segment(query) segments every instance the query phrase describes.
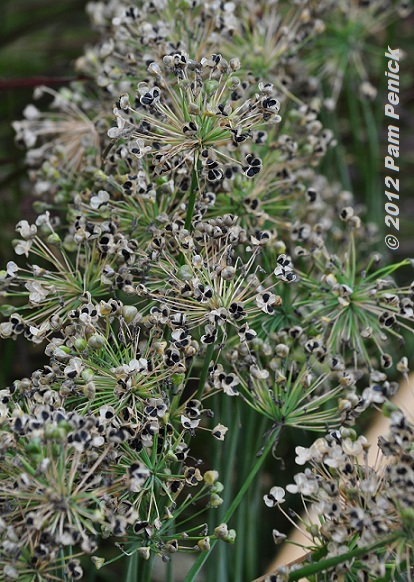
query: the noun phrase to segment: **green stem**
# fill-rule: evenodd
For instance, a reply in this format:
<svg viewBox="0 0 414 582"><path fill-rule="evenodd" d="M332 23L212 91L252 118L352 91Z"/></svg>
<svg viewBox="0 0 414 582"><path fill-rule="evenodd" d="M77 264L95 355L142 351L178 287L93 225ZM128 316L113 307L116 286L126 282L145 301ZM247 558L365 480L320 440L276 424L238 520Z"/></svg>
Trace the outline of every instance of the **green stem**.
<svg viewBox="0 0 414 582"><path fill-rule="evenodd" d="M63 549L62 548L59 550L59 554L58 565L60 562L60 566L57 567L54 573L56 577L56 579L61 580L66 582L67 579L65 571L65 554Z"/></svg>
<svg viewBox="0 0 414 582"><path fill-rule="evenodd" d="M138 570L138 556L139 558L137 551L134 551L127 559L128 566L127 571L126 579L125 582L136 582L137 578Z"/></svg>
<svg viewBox="0 0 414 582"><path fill-rule="evenodd" d="M235 547L234 564L234 580L240 580L246 579L253 580L257 564L257 542L259 537L258 532L250 526L257 518L257 499L261 493L259 488L253 488L247 492L246 501L238 510L235 516L237 537L238 542ZM258 421L256 411L249 408L244 408L241 427L245 436L239 444L238 455L239 460L237 465L241 464L238 474L238 478L242 481L248 476L251 461L255 456L255 452L260 444L260 439L265 429L265 426L268 421L265 417ZM233 424L233 430L236 431L237 427Z"/></svg>
<svg viewBox="0 0 414 582"><path fill-rule="evenodd" d="M265 460L268 454L279 439L282 426L278 425L273 431L266 444L260 452L260 455L255 463L237 495L228 509L223 518L223 522L227 523L239 505ZM183 582L193 582L210 555L218 540L211 540L211 548L208 552L201 554L192 567L185 578Z"/></svg>
<svg viewBox="0 0 414 582"><path fill-rule="evenodd" d="M200 376L198 388L195 397L197 400L200 399L203 391L208 373L210 363L213 355L214 349L214 342L208 345L204 358L204 362L202 371Z"/></svg>
<svg viewBox="0 0 414 582"><path fill-rule="evenodd" d="M289 574L288 582L292 582L297 581L318 573L325 572L342 563L356 558L372 552L375 548L384 548L400 538L402 534L400 531L394 534L369 546L359 547L339 555L331 557L303 567Z"/></svg>
<svg viewBox="0 0 414 582"><path fill-rule="evenodd" d="M174 575L173 560L170 560L167 564L166 571L167 569L166 576L166 582L174 582Z"/></svg>
<svg viewBox="0 0 414 582"><path fill-rule="evenodd" d="M252 487L248 493L247 502L244 504L247 520L244 525L245 537L245 568L244 575L246 579L253 580L260 558L260 539L258 531L255 531L251 526L260 514L263 504L262 497L262 493L258 487ZM251 410L252 420L256 421L253 434L251 438L254 440L254 434L263 434L267 421L266 417L262 419L259 425L255 414ZM250 459L254 458L253 453L250 457ZM243 575L239 578L243 580ZM240 559L242 562L242 555Z"/></svg>
<svg viewBox="0 0 414 582"><path fill-rule="evenodd" d="M379 161L380 157L378 129L379 125L374 116L371 105L367 101L363 100L361 104L363 117L367 131L367 137L368 143L367 152L369 152L369 158L367 155L367 160L369 164L367 171L365 189L366 187L366 197L369 215L373 221L381 228L384 223L382 218L383 204L382 197L377 195L381 188L379 179L380 173L380 166Z"/></svg>
<svg viewBox="0 0 414 582"><path fill-rule="evenodd" d="M243 481L244 475L239 469L237 460L241 458L237 453L237 448L239 441L240 427L245 427L240 418L240 406L241 402L238 398L234 403L229 401L229 397L223 398L224 394L220 394L223 405L223 409L220 413L220 418L223 418L224 425L229 428L230 434L225 440L225 447L220 446L221 454L220 463L214 467L219 468L219 475L224 487L223 494L224 503L214 512L210 512L210 516L215 524L210 523L210 527L209 531L213 531L215 526L223 521L223 517L227 508L234 497L236 488L238 483ZM229 580L230 576L229 567L232 561L229 555L229 551L233 550L226 544L219 544L216 553L213 568L209 568L207 582L214 582L217 580ZM243 459L246 459L249 452L245 450ZM254 457L257 447L254 452L249 457L250 461ZM236 575L234 571L234 579L238 579ZM237 564L237 556L234 556L235 560ZM237 472L236 482L234 478Z"/></svg>
<svg viewBox="0 0 414 582"><path fill-rule="evenodd" d="M337 140L337 145L331 150L327 152L324 160L321 165L324 173L333 181L339 177L344 188L348 190L352 190L351 178L350 177L348 165L344 163L346 156L346 151L340 139L340 131L338 125L338 121L336 113L332 112L323 112L321 115L321 119L324 126L329 127L334 133L334 135Z"/></svg>
<svg viewBox="0 0 414 582"><path fill-rule="evenodd" d="M89 573L88 582L96 582L97 572L96 566L95 568L94 566L90 568Z"/></svg>
<svg viewBox="0 0 414 582"><path fill-rule="evenodd" d="M201 169L201 162L195 158L193 167L190 194L187 209L187 211L184 228L191 231L191 225L198 188L198 175Z"/></svg>

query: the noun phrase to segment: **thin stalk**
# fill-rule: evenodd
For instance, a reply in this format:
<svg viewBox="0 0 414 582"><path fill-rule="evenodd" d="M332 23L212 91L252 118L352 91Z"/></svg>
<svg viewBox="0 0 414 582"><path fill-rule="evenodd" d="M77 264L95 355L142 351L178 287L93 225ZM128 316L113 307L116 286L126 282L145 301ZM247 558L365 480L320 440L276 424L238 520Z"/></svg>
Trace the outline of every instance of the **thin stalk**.
<svg viewBox="0 0 414 582"><path fill-rule="evenodd" d="M368 146L367 150L369 153L368 165L366 171L366 187L368 208L371 219L381 228L384 223L381 219L382 215L383 203L379 181L380 171L379 158L380 160L378 125L370 104L366 101L362 101L362 112L367 130Z"/></svg>
<svg viewBox="0 0 414 582"><path fill-rule="evenodd" d="M196 198L198 190L198 175L201 169L201 163L195 156L190 190L190 194L188 204L187 211L184 228L191 231L191 223L193 215Z"/></svg>
<svg viewBox="0 0 414 582"><path fill-rule="evenodd" d="M361 117L357 101L356 100L354 91L348 78L345 86L347 101L349 112L349 118L352 135L354 139L354 143L355 153L357 160L355 160L355 164L359 173L359 178L361 182L366 180L366 147L363 142L361 136L361 130L364 126Z"/></svg>
<svg viewBox="0 0 414 582"><path fill-rule="evenodd" d="M174 575L173 560L169 560L166 567L166 582L174 582Z"/></svg>
<svg viewBox="0 0 414 582"><path fill-rule="evenodd" d="M128 562L127 573L126 577L125 582L136 582L137 578L138 570L138 554L135 550L127 559Z"/></svg>
<svg viewBox="0 0 414 582"><path fill-rule="evenodd" d="M65 554L63 549L59 549L59 558L58 562L61 562L61 565L57 567L57 568L54 573L54 574L58 580L66 581L67 577L65 571Z"/></svg>
<svg viewBox="0 0 414 582"><path fill-rule="evenodd" d="M322 166L324 173L332 179L336 179L339 175L343 187L349 190L352 190L351 178L350 177L348 165L344 163L346 156L346 151L341 141L336 112L323 112L322 116L321 116L323 124L332 129L334 135L337 140L337 144L333 150L327 152L324 162L322 162ZM336 163L329 164L330 159ZM330 171L335 168L334 172Z"/></svg>
<svg viewBox="0 0 414 582"><path fill-rule="evenodd" d="M201 397L207 377L210 363L213 355L214 349L214 342L208 345L204 358L203 368L200 376L198 388L195 397L198 401Z"/></svg>
<svg viewBox="0 0 414 582"><path fill-rule="evenodd" d="M223 518L223 522L228 522L244 497L250 486L263 464L267 456L279 439L282 427L279 425L275 427L266 444L260 452L260 455L255 463L237 495L228 509ZM201 554L192 567L185 578L183 582L193 582L210 555L218 540L211 540L211 548L208 552Z"/></svg>
<svg viewBox="0 0 414 582"><path fill-rule="evenodd" d="M228 447L228 439L225 439L224 444L226 446L218 446L223 443L215 443L212 456L212 464L211 466L218 470L221 481L223 477L221 473L223 467L223 473L228 465L226 463ZM214 394L209 405L215 412L218 418L224 417L224 413L222 405L224 401L220 394ZM220 511L222 507L221 505L218 509L218 513L211 511L208 514L208 528L209 532L212 532L217 524L220 520ZM216 571L211 569L206 572L206 582L216 582L217 578ZM232 430L232 426L230 426L228 430ZM228 435L231 436L232 432Z"/></svg>
<svg viewBox="0 0 414 582"><path fill-rule="evenodd" d="M231 432L229 436L226 440L226 448L222 452L221 462L219 466L219 474L223 470L223 476L222 480L224 488L223 494L224 502L219 508L218 514L215 518L219 524L224 521L223 517L225 508L234 496L234 490L235 484L233 479L235 470L235 460L238 458L237 453L237 446L239 442L240 429L239 425L240 421L240 417L239 413L240 407L240 402L236 400L234 409L228 398L224 402L224 410L222 414L224 424L228 427ZM228 555L229 547L224 544L220 544L218 548L218 553L214 562L215 567L208 573L213 575L213 580L229 580L230 572L228 570L231 562ZM244 473L237 471L237 482L243 481ZM248 451L244 451L245 459L248 455ZM254 452L249 458L254 458Z"/></svg>
<svg viewBox="0 0 414 582"><path fill-rule="evenodd" d="M247 501L238 509L236 517L236 528L237 536L241 536L235 548L233 580L253 579L254 575L250 571L255 571L257 556L257 531L250 526L257 518L255 511L256 500L260 493L260 488L257 487L247 493ZM241 467L238 476L238 482L242 482L248 475L251 461L255 456L255 452L260 445L260 438L264 431L267 420L264 417L259 424L255 410L245 409L245 414L246 424L243 431L246 435L239 444L239 454L238 458L241 458Z"/></svg>
<svg viewBox="0 0 414 582"><path fill-rule="evenodd" d="M95 566L94 566L89 569L89 571L88 582L96 582L97 568L96 570Z"/></svg>
<svg viewBox="0 0 414 582"><path fill-rule="evenodd" d="M250 525L255 522L260 512L259 508L263 502L262 499L262 492L258 486L250 490L248 494L248 501L245 506L247 520L244 526L245 535L246 537L245 560L244 560L246 568L244 575L246 579L252 580L257 570L258 562L260 558L258 549L261 548L259 541L260 528L257 530ZM259 435L263 434L267 421L264 416L258 426L256 414L252 414L252 418L256 423L253 430ZM250 459L255 458L252 453Z"/></svg>
<svg viewBox="0 0 414 582"><path fill-rule="evenodd" d="M149 560L145 560L141 559L137 551L133 551L133 553L127 557L127 561L128 565L126 577L124 582L151 582L152 574L153 556L151 556Z"/></svg>

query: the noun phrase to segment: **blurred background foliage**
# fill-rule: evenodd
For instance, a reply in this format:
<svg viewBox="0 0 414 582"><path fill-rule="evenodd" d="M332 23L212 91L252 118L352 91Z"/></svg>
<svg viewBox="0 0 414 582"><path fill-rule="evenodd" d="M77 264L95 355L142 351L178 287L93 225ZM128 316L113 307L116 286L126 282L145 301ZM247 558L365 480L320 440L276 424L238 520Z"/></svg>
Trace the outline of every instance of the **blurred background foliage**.
<svg viewBox="0 0 414 582"><path fill-rule="evenodd" d="M94 40L94 36L85 13L86 0L67 0L55 4L41 0L2 0L2 17L0 23L0 100L1 106L0 129L0 193L2 206L0 235L2 263L8 255L15 222L24 214L30 213L32 200L30 196L30 190L25 173L24 156L25 152L14 146L14 133L11 125L12 121L21 117L23 108L33 100L33 89L40 84L48 84L55 87L66 83L74 77L73 62L82 52L85 44Z"/></svg>
<svg viewBox="0 0 414 582"><path fill-rule="evenodd" d="M42 0L1 0L0 37L0 251L1 266L14 256L10 242L14 237L14 226L23 217L29 220L33 216L32 209L33 199L24 161L25 152L14 145L14 132L11 125L12 121L21 118L24 107L33 101L33 91L37 85L62 86L75 77L73 62L83 51L84 46L95 41L96 37L90 27L85 11L87 0L63 0L57 4ZM36 367L33 362L39 354L28 353L28 346L23 342L1 342L2 364L0 368L0 382L2 387L15 377L22 377Z"/></svg>
<svg viewBox="0 0 414 582"><path fill-rule="evenodd" d="M24 163L24 151L14 146L14 133L11 126L12 121L21 118L24 107L31 102L34 88L40 84L57 87L75 78L74 60L83 53L85 45L92 44L99 38L91 29L85 10L87 0L62 0L56 4L44 0L1 0L0 39L0 260L2 266L14 256L10 242L14 237L14 225L22 218L31 220L33 198ZM377 98L372 102L363 102L354 98L359 81L349 61L344 78L344 90L334 111L325 113L322 121L336 132L339 146L324 159L322 169L330 179L341 181L344 189L352 189L358 200L366 209L366 217L378 226L380 233L384 234L383 158L385 154L387 122L384 117L386 87L384 50L389 44L402 49L407 55L402 64L400 101L401 158L400 249L391 256L394 261L414 255L414 107L414 70L412 65L414 57L414 14L408 18L394 22L375 39L369 39L366 55L372 83L378 90ZM35 351L20 338L17 342L1 342L0 385L4 386L14 378L27 375L38 366L42 355L42 346ZM271 531L274 526L282 530L284 525L264 522L259 538L256 527L239 534L249 537L251 573L264 571L274 552L271 540ZM233 482L230 477L234 460L239 458L238 477L242 479L248 468L243 460L251 459L248 442L239 442L237 451L233 450L230 440L224 447L219 443L211 453L213 460L218 454L228 458L229 466L227 491L237 490L237 482ZM287 433L277 452L285 461L286 469L278 484L289 482L294 471L294 448L298 445L306 445L306 434L301 441L296 431L293 438ZM216 558L223 563L230 559L237 563L241 556L234 556L234 549L221 545ZM89 580L113 580L113 571L106 569L98 574L91 572ZM332 34L323 50L335 50L336 37ZM383 236L379 236L379 252L386 252ZM264 509L246 504L251 515ZM266 488L273 482L272 477L265 474L263 478ZM408 281L413 280L411 272L406 274ZM262 541L268 549L264 555Z"/></svg>

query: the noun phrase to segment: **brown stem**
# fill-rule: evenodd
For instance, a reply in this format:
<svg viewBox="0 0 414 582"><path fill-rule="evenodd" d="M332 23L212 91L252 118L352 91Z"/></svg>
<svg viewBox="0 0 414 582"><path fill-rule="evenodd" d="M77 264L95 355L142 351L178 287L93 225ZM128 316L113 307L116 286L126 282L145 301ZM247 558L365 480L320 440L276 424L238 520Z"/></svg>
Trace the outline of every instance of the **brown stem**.
<svg viewBox="0 0 414 582"><path fill-rule="evenodd" d="M89 80L89 77L82 75L75 77L45 77L41 76L37 77L23 78L0 80L0 91L33 88L43 85L52 86L68 85L70 83L76 81L84 81Z"/></svg>

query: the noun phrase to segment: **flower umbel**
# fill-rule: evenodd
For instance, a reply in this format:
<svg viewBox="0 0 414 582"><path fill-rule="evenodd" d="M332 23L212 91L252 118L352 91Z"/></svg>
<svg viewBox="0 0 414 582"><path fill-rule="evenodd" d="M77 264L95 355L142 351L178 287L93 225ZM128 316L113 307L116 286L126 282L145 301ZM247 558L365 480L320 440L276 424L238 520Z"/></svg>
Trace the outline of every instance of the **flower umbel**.
<svg viewBox="0 0 414 582"><path fill-rule="evenodd" d="M153 163L158 172L168 172L177 156L180 164L200 159L203 163L203 173L208 181L215 182L223 177L223 163L235 163L249 177L254 177L261 169L261 160L252 153L240 156L228 152L237 151L245 142L257 140L258 130L268 124L280 121L278 100L273 97L273 86L259 83L258 92L249 98L248 94L253 92L248 84L243 83L235 73L240 67L240 63L236 58L227 62L219 53L195 62L185 52L164 56L162 64L152 63L147 70L156 80L139 83L134 107L130 103L130 96L126 94L121 95L114 110L118 127L109 129L108 134L110 138L128 138L131 153L139 158L151 152Z"/></svg>

